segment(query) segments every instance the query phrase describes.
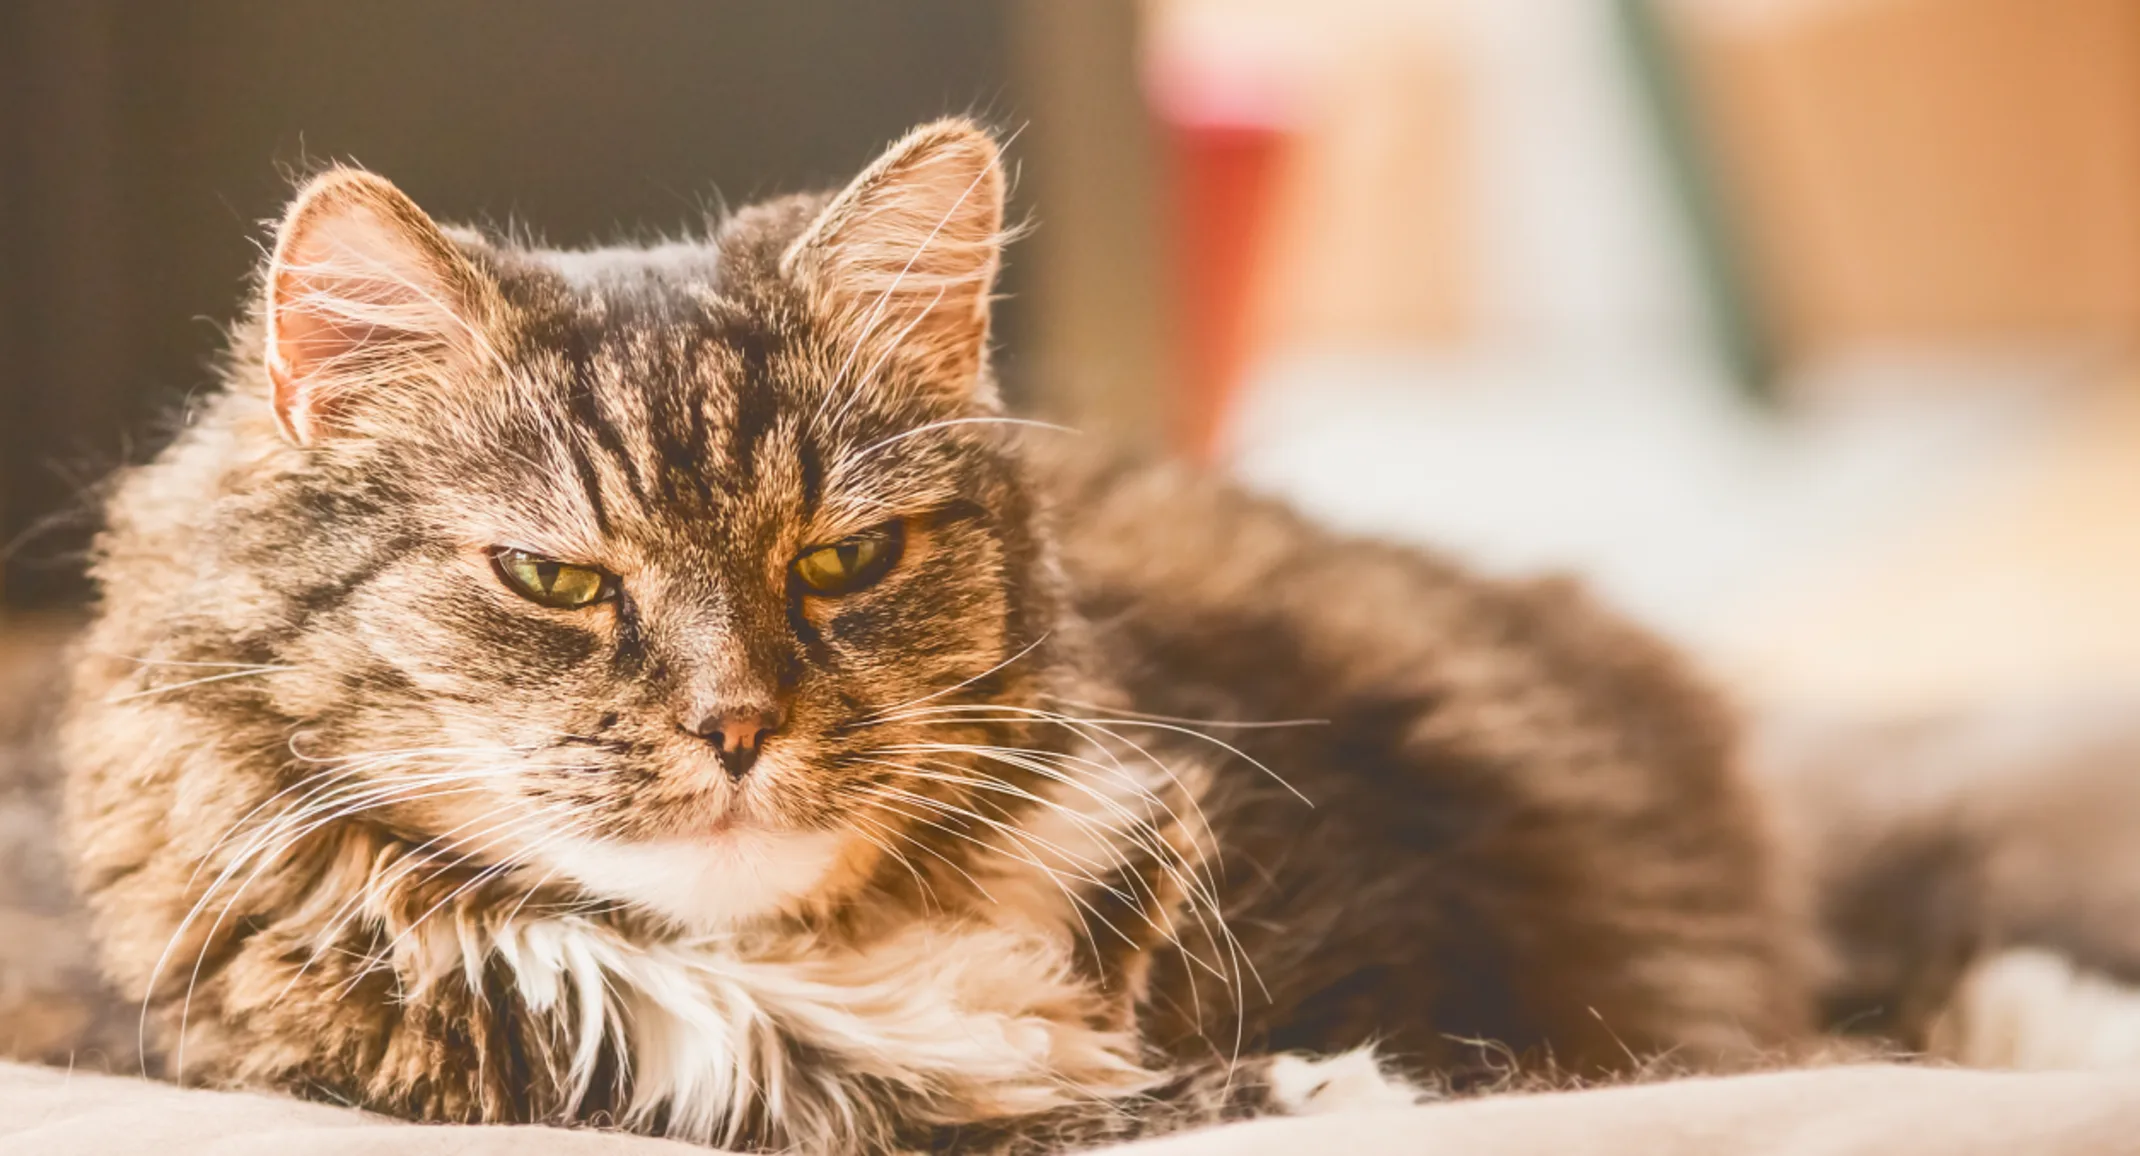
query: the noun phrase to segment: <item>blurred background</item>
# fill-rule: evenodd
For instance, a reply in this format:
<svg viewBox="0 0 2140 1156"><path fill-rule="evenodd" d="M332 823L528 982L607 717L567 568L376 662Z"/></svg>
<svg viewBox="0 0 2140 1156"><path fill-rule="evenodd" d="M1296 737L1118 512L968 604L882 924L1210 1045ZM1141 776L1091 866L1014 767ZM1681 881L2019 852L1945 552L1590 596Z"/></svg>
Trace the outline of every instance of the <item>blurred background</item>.
<svg viewBox="0 0 2140 1156"><path fill-rule="evenodd" d="M1579 571L1623 608L1687 644L1741 696L1772 715L1820 710L1893 720L2024 703L2124 703L2140 682L2140 95L2140 0L665 0L196 1L0 0L0 522L7 541L4 603L18 616L79 601L80 486L113 463L154 451L159 415L198 387L293 171L325 159L353 160L389 175L440 218L524 222L559 244L670 232L767 193L839 183L913 122L968 111L1013 132L1019 207L1036 228L1011 256L1000 332L1004 381L1017 403L1107 436L1199 456L1338 525L1438 545L1495 572Z"/></svg>

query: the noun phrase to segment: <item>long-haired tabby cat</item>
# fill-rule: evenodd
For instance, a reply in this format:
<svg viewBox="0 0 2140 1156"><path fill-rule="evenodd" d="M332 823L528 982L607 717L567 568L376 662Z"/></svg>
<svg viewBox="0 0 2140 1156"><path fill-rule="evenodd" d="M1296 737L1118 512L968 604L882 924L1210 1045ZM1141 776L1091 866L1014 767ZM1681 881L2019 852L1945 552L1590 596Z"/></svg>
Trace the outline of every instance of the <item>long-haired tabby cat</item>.
<svg viewBox="0 0 2140 1156"><path fill-rule="evenodd" d="M828 1152L1069 1142L1234 1117L1399 1101L1516 1059L1559 1072L1604 1073L1662 1056L1720 1064L1788 1042L1806 1023L1790 928L1722 714L1666 650L1559 585L1486 582L1418 553L1322 533L1284 511L1178 469L1082 464L1000 410L987 357L990 293L1003 239L1005 171L985 131L945 121L907 136L837 196L780 199L735 214L703 242L563 252L436 224L384 179L342 168L315 177L288 208L224 377L166 453L117 480L94 567L102 603L77 661L65 737L70 831L109 977L142 1003L166 1071L185 1080L277 1086L434 1121L585 1121L742 1146Z"/></svg>

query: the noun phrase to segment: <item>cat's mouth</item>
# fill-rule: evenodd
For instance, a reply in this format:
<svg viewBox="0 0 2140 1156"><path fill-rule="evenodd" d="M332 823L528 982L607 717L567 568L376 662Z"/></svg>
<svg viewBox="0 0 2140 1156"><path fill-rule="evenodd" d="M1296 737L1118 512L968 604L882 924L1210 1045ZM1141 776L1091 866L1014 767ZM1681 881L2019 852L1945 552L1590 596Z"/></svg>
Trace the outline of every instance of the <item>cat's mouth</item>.
<svg viewBox="0 0 2140 1156"><path fill-rule="evenodd" d="M720 781L706 782L690 795L672 800L646 837L656 840L695 841L718 845L753 836L778 835L788 828L775 817L762 785L747 780L743 782Z"/></svg>
<svg viewBox="0 0 2140 1156"><path fill-rule="evenodd" d="M716 844L733 841L749 835L777 833L777 825L768 822L734 791L716 790L674 803L652 819L631 842L701 842Z"/></svg>

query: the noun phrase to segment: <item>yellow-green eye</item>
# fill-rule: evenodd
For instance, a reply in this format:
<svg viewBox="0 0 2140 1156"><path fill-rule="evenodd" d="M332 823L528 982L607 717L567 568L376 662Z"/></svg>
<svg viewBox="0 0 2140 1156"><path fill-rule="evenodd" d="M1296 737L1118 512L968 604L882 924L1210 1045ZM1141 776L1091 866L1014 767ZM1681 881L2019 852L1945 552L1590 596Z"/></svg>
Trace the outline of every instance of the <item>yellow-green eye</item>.
<svg viewBox="0 0 2140 1156"><path fill-rule="evenodd" d="M542 606L557 609L579 609L601 601L614 591L611 580L602 570L562 562L511 549L502 549L493 555L495 569L505 585L516 593Z"/></svg>
<svg viewBox="0 0 2140 1156"><path fill-rule="evenodd" d="M904 543L904 523L895 520L836 542L806 550L793 563L792 570L798 582L809 592L821 596L839 596L855 592L880 581L898 560Z"/></svg>

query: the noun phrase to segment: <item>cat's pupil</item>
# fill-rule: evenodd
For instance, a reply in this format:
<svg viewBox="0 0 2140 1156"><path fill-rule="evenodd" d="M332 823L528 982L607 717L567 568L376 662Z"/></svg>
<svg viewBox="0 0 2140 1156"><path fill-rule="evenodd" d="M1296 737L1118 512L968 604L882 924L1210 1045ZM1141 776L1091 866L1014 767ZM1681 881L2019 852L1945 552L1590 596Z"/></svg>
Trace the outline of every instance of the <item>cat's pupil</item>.
<svg viewBox="0 0 2140 1156"><path fill-rule="evenodd" d="M540 560L535 563L538 588L546 593L555 591L557 579L561 570L561 564L551 560Z"/></svg>

